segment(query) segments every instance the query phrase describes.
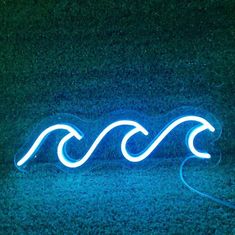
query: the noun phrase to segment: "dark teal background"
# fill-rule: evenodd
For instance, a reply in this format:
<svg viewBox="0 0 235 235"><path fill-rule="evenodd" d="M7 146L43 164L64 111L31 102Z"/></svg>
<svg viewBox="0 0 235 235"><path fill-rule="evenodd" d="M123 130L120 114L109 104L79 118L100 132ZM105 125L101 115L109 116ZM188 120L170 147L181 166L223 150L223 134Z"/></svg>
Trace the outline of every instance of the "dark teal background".
<svg viewBox="0 0 235 235"><path fill-rule="evenodd" d="M18 146L19 138L29 128L49 115L64 112L75 114L82 118L96 118L105 113L119 109L132 109L140 111L146 114L156 114L165 113L183 105L187 105L204 108L214 114L219 120L223 126L223 133L220 143L226 156L234 152L234 87L235 57L234 50L235 42L234 38L235 6L234 1L179 1L112 1L92 1L87 1L17 1L1 1L1 28L0 32L1 46L0 66L1 82L0 90L1 106L1 148L3 152L1 156L1 161L11 160Z"/></svg>
<svg viewBox="0 0 235 235"><path fill-rule="evenodd" d="M39 175L31 175L32 182L26 182L28 178L16 173L13 163L14 155L24 141L26 133L38 122L50 115L58 113L71 113L87 119L96 119L104 114L120 109L136 110L147 115L158 115L186 105L202 108L212 113L221 122L223 133L218 143L222 156L222 172L218 179L230 178L226 181L228 185L219 187L229 191L220 191L221 195L234 200L234 176L234 119L235 35L235 4L233 0L178 1L174 0L120 1L97 0L71 1L32 1L28 0L10 1L0 1L0 155L2 195L0 203L2 210L0 221L0 233L25 233L33 230L32 226L37 220L36 233L54 233L64 231L60 227L62 216L68 217L74 229L63 224L65 231L75 233L79 231L107 233L149 233L178 234L184 233L207 234L234 234L234 212L214 206L198 204L191 199L189 209L197 205L198 211L185 210L184 206L181 212L164 204L160 207L161 215L153 220L148 206L154 201L154 193L146 199L145 210L135 209L128 201L121 210L120 204L124 199L113 198L110 202L114 207L114 214L103 217L95 213L108 213L106 207L97 210L97 205L106 205L107 201L99 199L80 211L82 218L89 214L92 223L76 222L77 208L71 206L63 207L69 200L82 192L74 191L63 195L61 185L55 183L55 188L41 190L36 194L29 191L38 184L43 187L49 182L48 187L61 177L64 185L70 180L76 180L74 174L71 179L61 173L49 173L49 180L46 173ZM174 201L188 189L172 189L173 196L166 200ZM129 217L126 212L135 210L138 220L131 220L132 225L124 225ZM54 221L52 226L48 214L57 212L51 207L59 210L58 221L51 215ZM101 188L101 195L105 194L105 190L115 192L115 187ZM176 227L183 221L188 221L189 226ZM192 219L183 218L185 214L196 214ZM163 208L168 208L174 217L168 220L168 212ZM94 196L91 190L85 201L87 202ZM53 201L59 194L64 201ZM39 211L44 205L49 205L45 211ZM44 195L52 193L52 201ZM92 227L96 216L98 226ZM188 202L182 200L179 208ZM109 218L118 220L109 224ZM96 208L94 212L89 213L89 208ZM98 186L100 181L95 177L95 181ZM26 204L21 199L29 198ZM62 209L55 207L61 203ZM48 227L49 231L43 230L44 226ZM130 190L130 184L124 190ZM216 184L208 188L216 188ZM151 186L146 186L150 192ZM115 224L120 224L116 229Z"/></svg>

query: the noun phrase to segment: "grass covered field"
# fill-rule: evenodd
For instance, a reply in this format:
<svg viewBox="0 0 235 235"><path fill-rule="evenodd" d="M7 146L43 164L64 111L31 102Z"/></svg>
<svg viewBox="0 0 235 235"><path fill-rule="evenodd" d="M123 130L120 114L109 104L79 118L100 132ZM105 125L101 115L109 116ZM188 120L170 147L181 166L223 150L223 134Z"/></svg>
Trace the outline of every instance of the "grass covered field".
<svg viewBox="0 0 235 235"><path fill-rule="evenodd" d="M27 174L20 173L14 166L14 156L36 124L48 116L60 113L69 113L85 119L95 120L116 110L134 110L145 115L161 115L183 106L189 106L209 111L217 118L222 127L222 134L216 145L221 153L221 163L214 168L200 164L185 167L185 173L189 182L198 189L228 200L235 201L234 154L235 107L234 102L235 84L235 2L231 0L180 1L172 0L120 0L88 0L70 1L1 0L0 5L0 138L0 234L133 234L235 234L235 212L198 196L187 189L180 180L178 170L183 158L176 150L172 151L172 162L162 154L148 166L134 168L123 166L119 155L111 152L110 159L101 160L98 165L74 174L65 173L41 163L35 163L35 170ZM43 153L45 157L51 154L46 148Z"/></svg>

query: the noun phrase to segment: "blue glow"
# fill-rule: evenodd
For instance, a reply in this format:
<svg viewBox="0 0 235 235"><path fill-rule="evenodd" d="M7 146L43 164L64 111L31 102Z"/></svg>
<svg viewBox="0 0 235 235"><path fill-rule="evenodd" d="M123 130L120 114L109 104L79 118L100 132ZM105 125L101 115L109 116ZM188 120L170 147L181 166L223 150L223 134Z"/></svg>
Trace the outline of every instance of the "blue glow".
<svg viewBox="0 0 235 235"><path fill-rule="evenodd" d="M71 126L63 124L58 124L47 128L40 134L32 146L26 154L22 157L20 161L17 162L17 166L20 166L24 164L31 158L36 155L37 152L39 148L49 134L57 130L66 130L70 133L74 135L72 136L78 139L78 140L82 139L82 135L80 134Z"/></svg>
<svg viewBox="0 0 235 235"><path fill-rule="evenodd" d="M113 123L107 126L99 135L94 142L90 148L87 152L82 159L75 162L70 161L66 156L67 155L64 147L65 147L66 142L73 137L73 133L70 133L63 138L60 142L58 146L57 153L58 157L62 164L63 164L68 167L73 168L74 168L78 167L84 164L90 157L92 153L93 153L97 146L105 136L105 135L113 129L119 126L133 126L135 131L143 133L144 135L148 135L148 131L139 124L136 122L128 120L122 120Z"/></svg>
<svg viewBox="0 0 235 235"><path fill-rule="evenodd" d="M156 137L151 145L148 147L140 154L131 155L127 150L126 147L127 141L134 135L138 132L136 129L132 130L126 134L122 141L121 146L123 156L128 160L132 162L138 162L143 160L149 156L157 147L170 132L175 128L182 123L190 121L195 121L201 123L201 125L200 126L195 128L188 136L188 141L187 139L189 149L196 157L203 158L210 158L210 154L197 151L194 146L194 140L197 135L205 130L209 130L214 133L215 129L209 122L204 119L200 117L194 116L186 116L178 119L173 122L166 127L161 133L161 134Z"/></svg>
<svg viewBox="0 0 235 235"><path fill-rule="evenodd" d="M76 168L84 164L90 157L98 145L107 134L108 133L115 128L121 126L129 126L134 128L126 134L123 138L121 142L121 150L124 157L128 160L132 162L139 162L143 160L149 156L157 147L170 132L179 125L186 122L191 121L199 123L199 125L192 130L187 137L187 141L189 150L191 151L193 155L199 158L210 158L210 154L205 152L200 152L195 148L194 144L194 140L197 135L202 132L206 130L213 132L216 130L208 121L201 117L197 116L185 116L177 119L169 124L155 137L153 141L145 150L138 154L132 154L128 152L126 146L129 139L137 133L141 133L146 136L148 135L148 131L142 126L138 123L134 121L128 120L122 120L114 122L109 125L100 133L91 146L87 152L80 160L75 161L69 160L71 159L68 155L66 151L66 144L70 139L74 137L78 140L81 140L83 137L83 133L79 130L75 130L72 126L65 124L59 124L51 126L44 130L38 137L34 143L25 155L17 162L17 166L22 166L32 158L35 156L41 145L49 134L57 130L65 130L69 132L61 140L58 145L57 152L58 158L63 165L70 168Z"/></svg>

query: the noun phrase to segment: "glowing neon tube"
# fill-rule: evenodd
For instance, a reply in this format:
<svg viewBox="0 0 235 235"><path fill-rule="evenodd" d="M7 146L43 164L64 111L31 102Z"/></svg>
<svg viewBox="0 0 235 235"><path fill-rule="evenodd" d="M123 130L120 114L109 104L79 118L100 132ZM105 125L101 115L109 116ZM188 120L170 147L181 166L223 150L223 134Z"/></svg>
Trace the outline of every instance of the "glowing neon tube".
<svg viewBox="0 0 235 235"><path fill-rule="evenodd" d="M138 162L143 160L149 156L158 146L169 133L178 126L183 123L191 121L199 123L199 125L192 129L187 137L188 148L194 156L201 158L210 158L210 154L205 152L200 152L195 148L194 144L194 140L197 135L202 132L206 130L213 132L216 130L208 121L201 117L195 116L185 116L177 119L166 126L154 139L145 150L138 154L132 154L127 151L127 144L128 140L136 134L141 133L146 136L148 135L148 131L142 126L138 123L134 121L128 120L122 120L114 122L109 125L100 133L91 146L87 152L80 160L74 161L71 160L66 151L66 145L69 140L74 137L78 140L80 140L84 137L82 131L67 124L58 124L51 126L46 129L40 134L26 154L16 163L19 167L23 165L35 156L40 147L45 140L49 134L57 130L64 130L68 132L61 140L58 145L57 150L57 155L60 162L67 167L72 168L76 168L84 164L88 160L99 144L110 131L117 127L124 126L129 126L133 128L123 138L121 142L121 151L124 157L128 160L132 162Z"/></svg>
<svg viewBox="0 0 235 235"><path fill-rule="evenodd" d="M79 160L75 162L70 161L66 156L67 154L64 147L67 141L73 137L73 134L71 133L65 136L60 142L58 146L57 153L58 157L62 164L63 164L68 167L73 168L74 168L78 167L82 165L89 159L91 155L97 147L97 146L105 136L105 135L113 129L119 126L131 126L135 127L134 130L135 130L144 134L144 135L148 135L148 131L139 124L136 122L128 120L122 120L113 123L108 126L101 132L92 145L88 151L81 160Z"/></svg>
<svg viewBox="0 0 235 235"><path fill-rule="evenodd" d="M138 162L143 160L151 154L163 140L171 131L179 125L185 122L192 121L201 123L201 125L200 126L195 128L188 136L188 140L187 140L190 151L196 156L200 158L210 158L210 154L197 151L194 146L194 140L197 135L207 129L214 133L215 129L209 122L202 118L197 116L186 116L178 119L173 122L166 127L161 133L161 134L156 137L155 138L152 144L139 154L131 155L127 150L126 146L129 139L138 132L136 129L129 131L124 137L121 144L121 148L123 156L128 160L132 162Z"/></svg>
<svg viewBox="0 0 235 235"><path fill-rule="evenodd" d="M77 132L74 128L68 125L62 124L56 124L58 125L54 125L46 129L41 133L32 146L26 154L17 162L17 166L20 166L24 164L31 158L36 155L37 152L39 148L49 134L57 130L66 130L71 133L75 137L79 140L82 139L82 135Z"/></svg>

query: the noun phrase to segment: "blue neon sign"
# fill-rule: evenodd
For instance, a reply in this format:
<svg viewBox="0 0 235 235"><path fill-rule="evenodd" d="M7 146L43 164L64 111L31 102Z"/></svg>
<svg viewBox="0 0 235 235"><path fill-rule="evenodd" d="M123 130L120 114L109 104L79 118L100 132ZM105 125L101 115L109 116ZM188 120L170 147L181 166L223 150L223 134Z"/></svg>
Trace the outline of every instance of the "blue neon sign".
<svg viewBox="0 0 235 235"><path fill-rule="evenodd" d="M182 163L180 169L180 177L182 181L191 191L230 208L235 209L235 205L231 202L220 199L206 193L201 192L188 184L183 175L183 168L186 162L192 158L203 159L210 159L211 155L207 152L199 151L195 146L195 139L200 133L205 132L213 133L217 132L217 134L221 132L219 126L213 125L207 120L199 115L183 115L185 116L180 116L167 124L152 140L143 150L136 154L129 152L127 148L128 142L135 137L136 134L141 134L146 137L149 135L149 131L138 122L128 119L123 119L105 124L105 128L101 131L83 156L83 157L78 160L73 159L68 153L66 145L73 140L80 141L85 137L83 132L76 125L60 122L54 123L46 128L45 127L26 151L22 152L15 157L15 163L18 169L22 169L36 156L40 148L50 134L55 133L59 130L66 134L58 141L57 150L57 157L63 166L69 169L73 168L74 169L79 167L85 164L99 146L99 145L104 139L108 140L107 134L120 127L125 126L130 128L121 140L121 147L120 145L121 152L124 158L129 161L135 163L142 161L152 154L169 134L177 127L189 122L194 124L194 128L190 129L186 137L186 144L192 155L186 158ZM88 130L93 133L93 126L91 125Z"/></svg>
<svg viewBox="0 0 235 235"><path fill-rule="evenodd" d="M118 127L123 126L129 126L133 128L125 134L121 142L121 150L122 154L128 161L133 162L139 162L145 159L154 151L170 132L174 130L178 126L183 123L188 122L193 122L198 125L191 130L187 136L187 145L192 154L198 158L207 159L211 157L209 153L203 152L198 151L194 145L194 141L197 135L202 132L207 131L214 132L215 128L205 119L199 116L188 115L190 116L186 116L180 117L169 123L153 140L150 145L138 154L134 154L130 153L127 149L127 143L130 138L134 138L135 134L140 133L146 136L150 133L141 125L137 122L130 120L121 120L113 122L104 128L102 132L100 133L86 153L81 159L76 161L72 160L68 155L66 149L66 145L73 137L79 141L83 138L84 134L80 129L71 125L61 123L50 126L43 131L37 138L28 151L23 155L16 162L17 167L23 166L31 159L36 155L40 147L49 134L58 130L64 130L68 132L60 141L57 148L57 155L60 162L65 166L69 168L76 168L82 166L91 156L94 151L109 132Z"/></svg>

